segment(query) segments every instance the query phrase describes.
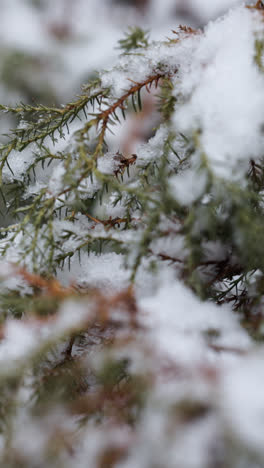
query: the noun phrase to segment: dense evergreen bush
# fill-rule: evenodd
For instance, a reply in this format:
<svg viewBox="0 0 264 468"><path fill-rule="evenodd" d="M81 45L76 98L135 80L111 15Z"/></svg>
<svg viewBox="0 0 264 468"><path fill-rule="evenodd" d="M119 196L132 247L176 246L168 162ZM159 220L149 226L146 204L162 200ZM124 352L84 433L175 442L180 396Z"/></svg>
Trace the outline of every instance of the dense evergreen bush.
<svg viewBox="0 0 264 468"><path fill-rule="evenodd" d="M0 146L1 250L0 432L0 460L3 467L22 467L161 468L264 467L263 325L264 259L263 166L264 130L264 4L259 0L256 5L238 6L202 30L181 26L164 41L151 41L151 34L138 27L131 28L119 42L120 56L114 68L100 72L84 85L80 95L63 106L50 106L47 94L43 105L25 101L15 105L0 104L0 111L14 120L14 130L8 132Z"/></svg>

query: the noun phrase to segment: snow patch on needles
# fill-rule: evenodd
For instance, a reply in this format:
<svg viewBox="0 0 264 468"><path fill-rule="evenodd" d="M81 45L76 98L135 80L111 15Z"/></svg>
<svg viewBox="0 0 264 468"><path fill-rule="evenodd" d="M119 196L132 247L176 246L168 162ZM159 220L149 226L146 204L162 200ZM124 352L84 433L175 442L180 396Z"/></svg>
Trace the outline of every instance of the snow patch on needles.
<svg viewBox="0 0 264 468"><path fill-rule="evenodd" d="M256 54L255 45L256 36L255 32L258 28L258 20L250 10L243 8L238 8L217 22L209 24L202 39L200 40L189 69L182 75L179 91L187 100L180 109L176 110L174 120L176 128L190 133L190 129L199 136L201 152L205 154L215 174L227 178L240 178L245 172L250 157L257 157L261 155L264 141L263 127L263 115L264 97L263 92L264 76L258 68L254 58Z"/></svg>
<svg viewBox="0 0 264 468"><path fill-rule="evenodd" d="M206 335L210 335L210 331L213 330L216 337L215 343L220 346L224 337L224 346L237 347L247 349L250 345L250 339L239 323L236 317L228 307L218 307L213 304L200 302L184 285L177 281L173 283L164 285L151 297L139 300L140 305L145 314L142 319L143 323L150 331L150 336L154 341L156 350L158 350L167 357L177 361L190 362L190 363L208 358L208 351L206 343Z"/></svg>
<svg viewBox="0 0 264 468"><path fill-rule="evenodd" d="M145 163L159 160L163 154L164 150L164 143L168 137L169 131L165 125L161 125L153 137L149 140L147 144L140 145L137 150L139 157L139 163L141 161Z"/></svg>
<svg viewBox="0 0 264 468"><path fill-rule="evenodd" d="M9 368L11 362L18 363L16 362L24 358L28 355L30 355L37 345L38 341L34 330L29 327L25 324L21 322L17 321L10 321L6 324L5 331L5 336L4 340L0 343L0 360L2 368L6 363Z"/></svg>
<svg viewBox="0 0 264 468"><path fill-rule="evenodd" d="M170 178L170 185L172 194L181 204L186 205L192 204L196 200L204 193L207 181L207 176L205 172L198 173L192 169L188 169Z"/></svg>
<svg viewBox="0 0 264 468"><path fill-rule="evenodd" d="M26 173L29 168L35 159L34 154L32 148L28 148L22 152L16 151L11 152L8 158L8 162L9 168L6 164L3 168L2 174L3 176L3 182L7 183L12 182L16 180L23 181Z"/></svg>
<svg viewBox="0 0 264 468"><path fill-rule="evenodd" d="M69 274L65 272L64 277L72 278L80 286L84 288L101 288L105 291L111 291L120 290L128 286L129 280L130 272L124 268L124 257L122 254L110 253L106 253L99 255L91 252L90 255L82 259L80 264L76 254L73 260Z"/></svg>
<svg viewBox="0 0 264 468"><path fill-rule="evenodd" d="M129 89L133 83L142 82L153 75L153 71L158 74L170 75L175 73L179 67L183 65L187 61L188 65L192 53L195 50L198 39L193 37L186 37L185 41L169 44L168 42L158 43L154 42L142 52L121 56L118 65L110 71L101 73L101 79L103 88L111 88L111 93L115 98L123 95L125 91Z"/></svg>
<svg viewBox="0 0 264 468"><path fill-rule="evenodd" d="M116 158L116 152L109 152L105 154L104 155L104 156L98 159L97 167L100 172L104 174L110 174L110 175L114 174L114 171L118 169L118 161Z"/></svg>

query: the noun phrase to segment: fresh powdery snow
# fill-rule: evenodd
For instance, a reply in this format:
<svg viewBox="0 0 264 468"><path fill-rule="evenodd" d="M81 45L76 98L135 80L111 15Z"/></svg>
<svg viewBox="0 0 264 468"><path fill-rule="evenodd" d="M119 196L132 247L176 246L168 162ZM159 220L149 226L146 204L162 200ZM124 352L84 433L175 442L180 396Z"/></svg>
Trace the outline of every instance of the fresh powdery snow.
<svg viewBox="0 0 264 468"><path fill-rule="evenodd" d="M109 253L98 255L92 253L80 263L78 262L77 254L73 261L70 272L67 275L71 281L76 281L79 286L85 289L89 287L100 288L104 289L106 291L121 290L129 285L129 271L124 269L124 259L121 254Z"/></svg>
<svg viewBox="0 0 264 468"><path fill-rule="evenodd" d="M192 203L201 196L203 195L206 186L207 180L207 175L203 172L199 173L197 178L197 172L192 169L189 169L172 177L171 176L170 181L171 191L176 200L177 200L184 205L187 205Z"/></svg>
<svg viewBox="0 0 264 468"><path fill-rule="evenodd" d="M176 90L183 94L187 99L186 103L176 110L174 120L176 128L184 132L192 130L200 140L200 150L205 154L212 169L219 177L238 179L245 174L249 157L260 157L264 140L263 127L263 112L264 98L263 91L264 77L254 61L255 53L255 43L260 21L250 10L241 7L230 12L223 18L207 26L204 34L199 40L191 62L185 73L181 75L181 82L176 84Z"/></svg>
<svg viewBox="0 0 264 468"><path fill-rule="evenodd" d="M226 347L237 347L242 350L247 350L250 346L250 340L247 334L241 328L237 319L227 307L221 307L221 308L209 303L200 303L187 289L178 282L171 282L171 284L162 286L156 294L151 297L143 299L140 304L144 312L142 320L144 324L150 331L150 336L154 341L154 349L158 352L159 350L169 358L175 360L179 363L183 360L193 366L197 360L204 364L210 357L210 352L209 355L206 344L206 333L210 334L210 330L213 330L217 337L214 341L219 346L223 345Z"/></svg>

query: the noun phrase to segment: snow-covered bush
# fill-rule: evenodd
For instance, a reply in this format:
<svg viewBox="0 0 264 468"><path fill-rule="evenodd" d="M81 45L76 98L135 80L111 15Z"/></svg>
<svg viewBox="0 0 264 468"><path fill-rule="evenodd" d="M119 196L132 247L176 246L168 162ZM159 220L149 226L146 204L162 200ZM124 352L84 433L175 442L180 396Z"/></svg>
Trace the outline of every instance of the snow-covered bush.
<svg viewBox="0 0 264 468"><path fill-rule="evenodd" d="M233 1L215 2L214 7L205 8L206 2L193 0L184 4L194 13L198 24L233 6L226 14L202 29L181 25L164 40L151 40L151 33L138 27L130 27L118 44L119 55L113 68L97 72L83 87L80 95L65 105L49 106L47 94L43 104L32 104L29 99L16 105L0 104L2 115L18 123L3 139L0 148L1 252L0 275L1 338L0 345L0 465L7 468L20 467L162 468L264 467L263 325L264 285L264 59L264 4L259 0L256 4L246 5ZM144 2L144 8L154 8L159 2Z"/></svg>

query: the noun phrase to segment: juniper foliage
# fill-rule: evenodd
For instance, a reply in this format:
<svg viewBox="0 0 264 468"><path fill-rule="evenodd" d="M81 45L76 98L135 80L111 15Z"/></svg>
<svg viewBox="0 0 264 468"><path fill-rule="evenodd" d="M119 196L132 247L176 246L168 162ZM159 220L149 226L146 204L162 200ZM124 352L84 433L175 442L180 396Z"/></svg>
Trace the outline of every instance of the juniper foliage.
<svg viewBox="0 0 264 468"><path fill-rule="evenodd" d="M230 313L244 339L263 340L262 308L264 287L263 154L250 149L245 158L235 160L243 169L229 165L230 153L223 162L224 170L220 172L213 156L206 151L204 120L198 119L187 128L177 123L177 114L191 97L192 88L185 93L181 81L197 51L197 45L207 33L182 26L163 42L151 42L148 33L137 27L130 30L118 43L121 50L120 63L112 70L102 72L82 88L81 94L69 103L58 107L39 104L20 103L16 106L0 105L1 113L13 116L19 124L6 135L0 148L1 212L1 256L6 262L2 270L0 368L1 462L4 467L88 466L96 467L165 466L189 467L189 461L179 456L181 431L186 448L192 428L199 427L210 455L198 466L240 466L241 460L248 466L263 466L263 454L257 443L254 448L222 420L214 394L219 369L208 360L189 368L188 363L159 353L160 339L152 350L151 340L144 340L145 327L151 329L151 319L155 320L155 304L151 303L150 323L142 319L142 308L148 310L148 301L140 299L149 280L152 294L167 282L178 282L164 294L164 308L169 307L165 299L170 293L185 315L190 307L218 317ZM155 100L158 116L157 124L148 142L138 147L138 151L125 154L113 145L111 133L120 127L126 132L125 119L130 120L134 114L143 115L148 95ZM205 325L198 325L199 335L211 357L220 352L242 357L248 350L229 342L226 347L219 339L223 331L217 319L209 318ZM259 2L235 14L255 20L253 66L261 81L263 73L263 4ZM205 380L208 394L189 391L196 378ZM104 268L108 258L116 289L104 281ZM183 383L179 396L173 393L187 369L188 391L185 395ZM75 277L74 283L67 283L67 278L86 265L87 277ZM157 436L151 432L152 417L158 420ZM159 333L164 325L160 318L156 325ZM162 307L162 295L156 299L160 311ZM99 264L99 279L93 280Z"/></svg>

